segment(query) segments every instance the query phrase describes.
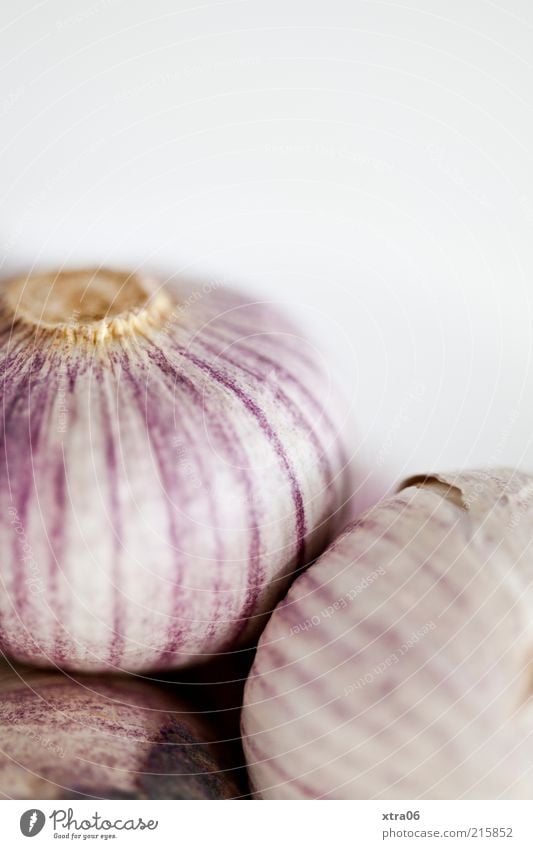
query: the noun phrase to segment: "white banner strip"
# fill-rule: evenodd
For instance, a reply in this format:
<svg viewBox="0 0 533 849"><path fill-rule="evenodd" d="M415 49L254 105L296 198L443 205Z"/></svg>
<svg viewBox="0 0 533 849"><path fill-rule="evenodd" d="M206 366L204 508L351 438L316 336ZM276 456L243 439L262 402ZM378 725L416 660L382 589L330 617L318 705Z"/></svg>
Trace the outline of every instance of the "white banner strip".
<svg viewBox="0 0 533 849"><path fill-rule="evenodd" d="M296 802L113 801L83 801L70 802L54 801L0 801L1 847L31 846L35 847L60 846L68 841L85 845L172 847L192 846L206 849L210 846L225 849L286 849L295 846L305 849L322 849L336 845L358 849L381 847L459 848L470 846L515 849L531 849L533 845L533 807L530 801L520 802L400 801Z"/></svg>

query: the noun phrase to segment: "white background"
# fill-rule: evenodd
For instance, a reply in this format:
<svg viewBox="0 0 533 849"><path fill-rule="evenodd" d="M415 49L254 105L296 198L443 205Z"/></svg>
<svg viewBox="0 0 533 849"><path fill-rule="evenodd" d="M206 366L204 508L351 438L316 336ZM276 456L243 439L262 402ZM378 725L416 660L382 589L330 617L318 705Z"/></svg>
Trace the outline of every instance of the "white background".
<svg viewBox="0 0 533 849"><path fill-rule="evenodd" d="M355 404L361 448L391 476L465 465L514 464L533 471L533 373L532 368L533 268L532 89L533 5L527 0L391 0L235 0L217 3L168 0L3 0L0 9L0 193L0 257L2 271L81 263L140 266L192 280L224 279L261 296L286 300L326 353Z"/></svg>

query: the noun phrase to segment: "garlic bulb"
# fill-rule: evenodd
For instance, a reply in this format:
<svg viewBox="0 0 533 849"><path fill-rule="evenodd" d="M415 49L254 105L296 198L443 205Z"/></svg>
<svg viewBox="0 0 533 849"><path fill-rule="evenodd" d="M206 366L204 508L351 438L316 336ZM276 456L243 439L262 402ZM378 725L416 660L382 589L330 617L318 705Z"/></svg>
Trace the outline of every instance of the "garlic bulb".
<svg viewBox="0 0 533 849"><path fill-rule="evenodd" d="M143 670L178 667L250 641L285 588L290 575L320 553L344 518L353 481L339 431L344 413L316 352L272 305L251 302L214 284L190 293L163 288L150 278L97 269L20 277L6 283L0 293L3 422L0 469L0 581L0 649L20 661L84 671L110 669Z"/></svg>
<svg viewBox="0 0 533 849"><path fill-rule="evenodd" d="M62 674L12 668L3 662L0 666L0 798L31 799L105 798L162 799L217 799L238 797L241 793L221 764L212 734L181 700L156 685L118 677L89 677L69 678Z"/></svg>
<svg viewBox="0 0 533 849"><path fill-rule="evenodd" d="M533 764L531 738L531 658L533 615L533 477L504 470L410 479L396 496L384 501L351 526L311 568L297 580L272 617L260 641L256 659L246 686L242 726L251 782L258 797L282 799L427 798L445 799L530 798L533 791Z"/></svg>

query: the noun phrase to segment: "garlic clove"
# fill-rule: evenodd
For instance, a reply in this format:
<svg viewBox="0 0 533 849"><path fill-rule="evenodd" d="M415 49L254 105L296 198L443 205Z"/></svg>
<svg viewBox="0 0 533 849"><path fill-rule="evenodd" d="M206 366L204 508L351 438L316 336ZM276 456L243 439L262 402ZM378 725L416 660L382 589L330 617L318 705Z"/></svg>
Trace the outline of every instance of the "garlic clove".
<svg viewBox="0 0 533 849"><path fill-rule="evenodd" d="M143 670L183 666L252 642L295 572L319 554L347 519L351 494L366 478L356 475L341 434L346 412L316 351L272 304L254 303L215 284L189 293L142 276L97 268L21 277L6 283L0 293L0 345L3 359L0 482L0 543L4 555L0 569L0 648L20 661L84 671Z"/></svg>
<svg viewBox="0 0 533 849"><path fill-rule="evenodd" d="M295 582L264 631L245 691L242 730L251 783L261 798L481 798L529 798L533 789L533 766L530 743L533 477L509 470L415 478L352 525L309 570Z"/></svg>
<svg viewBox="0 0 533 849"><path fill-rule="evenodd" d="M212 732L199 716L167 689L133 679L86 677L70 678L60 673L39 672L2 663L0 669L0 798L23 799L116 798L147 799L236 799L242 792L223 765Z"/></svg>

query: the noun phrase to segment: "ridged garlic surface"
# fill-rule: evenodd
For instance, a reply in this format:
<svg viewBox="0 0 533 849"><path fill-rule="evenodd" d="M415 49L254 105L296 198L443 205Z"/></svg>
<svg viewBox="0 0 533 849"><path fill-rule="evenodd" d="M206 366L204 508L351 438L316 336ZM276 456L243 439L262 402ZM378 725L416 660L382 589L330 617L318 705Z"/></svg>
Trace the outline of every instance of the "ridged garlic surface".
<svg viewBox="0 0 533 849"><path fill-rule="evenodd" d="M239 797L241 792L222 763L214 734L187 704L170 691L149 683L124 677L80 676L75 679L62 674L12 667L0 661L0 799L69 799L73 798L134 799L226 799Z"/></svg>
<svg viewBox="0 0 533 849"><path fill-rule="evenodd" d="M3 284L0 293L0 342L2 362L2 418L0 476L0 649L20 661L78 670L143 670L178 667L242 645L260 631L266 615L283 593L290 575L318 555L345 520L348 499L354 487L348 454L339 435L345 417L345 406L337 401L327 369L316 351L274 305L254 302L214 284L187 291L134 274L92 269L18 278Z"/></svg>
<svg viewBox="0 0 533 849"><path fill-rule="evenodd" d="M532 674L533 612L533 478L512 470L412 478L397 495L384 501L355 522L307 572L297 579L263 633L245 692L242 728L250 777L257 797L279 799L419 799L531 798L533 791Z"/></svg>

